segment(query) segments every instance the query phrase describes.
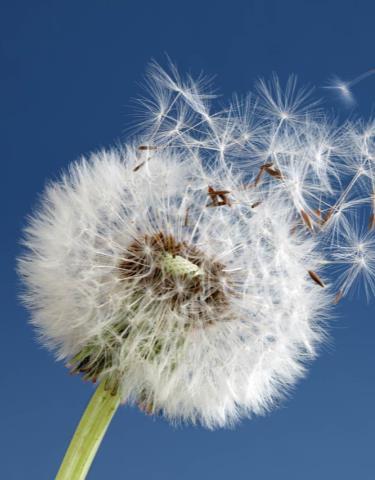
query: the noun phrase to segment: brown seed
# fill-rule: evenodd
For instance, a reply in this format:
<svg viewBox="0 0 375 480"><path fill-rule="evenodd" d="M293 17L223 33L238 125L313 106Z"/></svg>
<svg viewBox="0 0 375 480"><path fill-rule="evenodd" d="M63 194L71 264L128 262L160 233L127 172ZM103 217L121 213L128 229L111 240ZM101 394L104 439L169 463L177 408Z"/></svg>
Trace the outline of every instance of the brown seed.
<svg viewBox="0 0 375 480"><path fill-rule="evenodd" d="M231 202L227 197L227 196L230 192L231 191L223 190L218 190L216 191L213 187L209 186L208 187L208 194L211 200L211 203L206 206L209 207L214 207L226 205L231 206ZM220 199L219 201L217 197L221 198Z"/></svg>
<svg viewBox="0 0 375 480"><path fill-rule="evenodd" d="M373 213L371 213L369 217L369 221L368 226L369 230L371 230L375 229L375 214Z"/></svg>
<svg viewBox="0 0 375 480"><path fill-rule="evenodd" d="M144 161L142 162L135 167L133 168L133 172L135 172L139 170L145 163Z"/></svg>
<svg viewBox="0 0 375 480"><path fill-rule="evenodd" d="M342 290L339 290L336 294L334 300L334 302L333 302L335 305L339 303L339 302L343 296L343 294Z"/></svg>
<svg viewBox="0 0 375 480"><path fill-rule="evenodd" d="M309 216L304 210L301 210L301 216L304 222L310 231L313 231L313 225Z"/></svg>
<svg viewBox="0 0 375 480"><path fill-rule="evenodd" d="M230 191L226 190L215 190L210 186L208 186L208 194L211 196L221 196L219 197L226 195L230 193Z"/></svg>
<svg viewBox="0 0 375 480"><path fill-rule="evenodd" d="M259 171L256 177L254 182L254 186L257 186L261 179L264 173L264 168L260 167Z"/></svg>
<svg viewBox="0 0 375 480"><path fill-rule="evenodd" d="M156 146L142 145L141 144L138 148L138 150L142 151L151 150L156 150L157 148Z"/></svg>
<svg viewBox="0 0 375 480"><path fill-rule="evenodd" d="M265 169L266 172L271 176L277 179L281 179L280 180L283 178L281 173L280 170L274 167L272 167L266 166Z"/></svg>
<svg viewBox="0 0 375 480"><path fill-rule="evenodd" d="M310 270L308 272L312 280L320 286L322 287L326 287L325 286L324 284L320 278L314 271Z"/></svg>
<svg viewBox="0 0 375 480"><path fill-rule="evenodd" d="M324 219L323 214L322 216L322 211L319 209L315 209L314 211L315 213L318 218L317 217L317 222L320 226L324 225L325 220Z"/></svg>
<svg viewBox="0 0 375 480"><path fill-rule="evenodd" d="M224 194L220 193L218 194L221 199L221 202L219 202L219 205L226 205L231 206L231 202L229 198L227 198L227 193Z"/></svg>
<svg viewBox="0 0 375 480"><path fill-rule="evenodd" d="M217 206L218 204L217 196L214 189L210 186L208 186L208 194L211 199L211 201L212 203L207 206Z"/></svg>
<svg viewBox="0 0 375 480"><path fill-rule="evenodd" d="M140 145L139 147L138 145L138 150L141 151L146 151L157 150L157 147L153 146L145 145ZM146 161L150 159L148 157L147 160L143 161L139 164L133 169L134 172L138 171L146 162Z"/></svg>
<svg viewBox="0 0 375 480"><path fill-rule="evenodd" d="M261 166L260 165L259 171L256 177L254 182L254 186L257 186L261 179L263 175L265 170L268 168L272 167L273 164L271 163L267 163Z"/></svg>
<svg viewBox="0 0 375 480"><path fill-rule="evenodd" d="M330 219L334 213L335 209L334 207L331 207L326 214L322 221L322 225L326 224Z"/></svg>
<svg viewBox="0 0 375 480"><path fill-rule="evenodd" d="M260 201L258 201L254 203L251 205L251 208L255 208L261 204L263 202Z"/></svg>

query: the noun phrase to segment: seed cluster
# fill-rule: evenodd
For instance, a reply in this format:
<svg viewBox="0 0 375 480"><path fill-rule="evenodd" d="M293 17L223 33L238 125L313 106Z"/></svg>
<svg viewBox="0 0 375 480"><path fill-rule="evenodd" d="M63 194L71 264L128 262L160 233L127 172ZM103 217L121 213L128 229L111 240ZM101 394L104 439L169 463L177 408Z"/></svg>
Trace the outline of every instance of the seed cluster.
<svg viewBox="0 0 375 480"><path fill-rule="evenodd" d="M297 90L294 77L288 81L284 94L276 77L269 83L260 81L256 96L236 101L217 112L209 104L210 93L200 91L200 82L181 79L173 67L170 75L155 65L150 69L152 98L141 102L145 110L142 133L122 147L97 152L71 166L59 181L50 183L24 233L26 250L17 264L25 285L24 302L32 312L32 321L44 342L86 380L105 382L106 387L149 412L161 411L168 420L198 422L210 428L231 425L240 418L264 413L278 403L305 372L306 362L316 356L318 344L325 338L324 327L332 301L339 302L361 281L368 297L375 293L375 210L374 181L375 123L346 122L340 127L313 104L307 104L307 90Z"/></svg>
<svg viewBox="0 0 375 480"><path fill-rule="evenodd" d="M185 329L211 326L216 320L225 320L229 315L223 315L224 310L228 310L229 303L230 281L228 274L224 272L224 264L208 258L198 248L183 241L178 241L171 235L160 232L153 235L144 235L132 242L126 249L119 265L120 274L124 287L130 286L135 300L134 314L147 291L153 302L163 302L166 307L172 310L184 310ZM71 360L72 372L83 374L85 379L95 382L98 376L112 370L112 384L107 386L115 393L119 384L113 372L113 362L117 352L131 335L134 328L132 324L132 313L128 312L118 323L107 330L105 342L93 342L82 350ZM152 351L156 356L160 347L160 340L157 339ZM141 356L142 359L150 359L149 355ZM132 282L131 286L126 284Z"/></svg>
<svg viewBox="0 0 375 480"><path fill-rule="evenodd" d="M124 282L136 282L140 294L146 290L150 292L155 301L164 302L172 309L184 308L190 310L190 316L205 321L212 322L212 318L207 319L207 306L211 306L219 314L222 309L228 306L229 281L228 274L224 272L224 264L209 258L197 248L182 241L178 241L171 235L160 232L153 235L145 235L135 241L127 248L123 259L120 264L121 276ZM166 256L170 256L184 260L193 266L190 272L185 266L185 272L181 271L176 267L174 270L168 267Z"/></svg>

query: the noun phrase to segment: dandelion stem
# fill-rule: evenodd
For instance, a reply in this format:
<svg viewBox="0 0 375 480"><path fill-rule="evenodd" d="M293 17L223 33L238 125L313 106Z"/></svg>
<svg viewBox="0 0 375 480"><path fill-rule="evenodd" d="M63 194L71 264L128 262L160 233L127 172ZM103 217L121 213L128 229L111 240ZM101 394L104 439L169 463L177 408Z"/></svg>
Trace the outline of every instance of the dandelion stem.
<svg viewBox="0 0 375 480"><path fill-rule="evenodd" d="M97 451L111 420L119 405L120 399L118 392L114 395L110 390L106 390L106 383L104 380L97 388L88 405L74 434L55 480L80 480L85 479Z"/></svg>

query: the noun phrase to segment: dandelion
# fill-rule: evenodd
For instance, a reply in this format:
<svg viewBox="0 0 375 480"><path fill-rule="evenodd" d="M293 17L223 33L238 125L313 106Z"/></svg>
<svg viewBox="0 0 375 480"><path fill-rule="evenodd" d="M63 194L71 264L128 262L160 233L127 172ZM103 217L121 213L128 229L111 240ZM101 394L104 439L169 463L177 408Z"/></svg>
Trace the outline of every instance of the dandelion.
<svg viewBox="0 0 375 480"><path fill-rule="evenodd" d="M319 289L309 280L308 271L318 269L318 257L314 250L314 241L302 235L292 238L289 234L293 219L288 208L277 195L264 197L256 210L251 208L258 197L254 192L238 190L239 180L228 171L206 169L193 158L158 150L142 169L135 171L136 149L130 148L123 151L101 152L72 166L59 182L48 185L38 212L31 221L26 232L27 253L20 261L20 269L27 286L25 300L33 312L33 322L45 343L55 351L58 358L66 361L73 373L81 373L85 379L99 382L116 400L134 402L149 413L161 413L173 422L182 420L200 423L210 428L231 424L243 416L263 413L278 401L304 372L304 362L315 355L316 344L322 337L320 322L329 298L328 291ZM74 478L75 469L64 471L59 478ZM189 213L188 224L185 219L187 209ZM233 197L233 206L226 200Z"/></svg>
<svg viewBox="0 0 375 480"><path fill-rule="evenodd" d="M307 91L298 92L295 79L290 80L284 97L277 79L270 84L261 83L261 97L235 98L232 104L214 111L207 95L191 78L183 82L174 68L170 75L153 64L153 83L148 83L154 97L142 101L146 110L142 132L125 147L95 153L73 164L60 180L47 185L39 206L25 230L25 252L17 264L25 285L24 298L42 342L66 363L72 373L99 384L71 442L56 479L84 479L108 425L119 404L127 402L149 414L162 415L172 423L189 422L211 428L230 426L245 417L262 414L277 405L304 374L306 362L314 358L324 337L324 327L329 306L347 294L357 279L364 275L367 292L374 291L373 231L354 241L351 215L339 222L337 212L346 212L373 198L374 175L371 160L362 153L372 151L371 138L366 136L365 148L358 126L336 127L319 111L306 105ZM338 291L332 289L326 266L341 266ZM361 158L362 171L353 173L353 165Z"/></svg>
<svg viewBox="0 0 375 480"><path fill-rule="evenodd" d="M355 85L369 77L375 74L375 69L371 69L359 75L350 81L342 81L338 76L333 76L328 83L324 88L331 90L337 94L339 98L343 101L345 105L349 107L354 106L356 102L353 94L352 89Z"/></svg>
<svg viewBox="0 0 375 480"><path fill-rule="evenodd" d="M350 88L351 86L351 82L346 82L337 77L338 76L333 76L325 87L323 88L331 90L338 95L339 98L343 101L345 105L349 107L355 105L355 99L352 92Z"/></svg>

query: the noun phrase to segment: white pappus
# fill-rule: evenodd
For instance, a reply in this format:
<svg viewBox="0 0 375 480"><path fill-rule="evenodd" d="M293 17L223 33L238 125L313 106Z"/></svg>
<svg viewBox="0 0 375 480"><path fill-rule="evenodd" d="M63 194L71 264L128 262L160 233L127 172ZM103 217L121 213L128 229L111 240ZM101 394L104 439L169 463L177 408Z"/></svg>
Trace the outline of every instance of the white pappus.
<svg viewBox="0 0 375 480"><path fill-rule="evenodd" d="M25 230L25 252L19 260L19 270L25 285L24 300L32 313L32 321L46 344L77 373L89 380L105 382L107 388L149 413L161 413L173 422L188 421L212 428L230 425L244 416L264 413L277 404L304 373L306 361L313 358L324 335L328 306L347 294L361 277L368 296L375 290L374 234L375 224L374 124L350 123L337 125L312 103L308 104L308 90L298 91L294 76L287 84L285 95L276 77L271 83L261 82L256 96L248 96L214 112L208 101L213 97L200 91L205 82L182 81L173 67L171 76L153 64L150 86L153 96L142 100L144 112L141 135L122 148L98 152L73 164L61 180L48 184L38 208ZM358 223L355 211L359 208L368 221L367 233Z"/></svg>
<svg viewBox="0 0 375 480"><path fill-rule="evenodd" d="M324 336L322 325L331 296L328 289L317 285L321 254L315 251L316 243L304 225L296 224L296 215L278 190L260 191L246 186L243 176L224 166L209 166L200 161L199 152L142 145L97 153L74 164L61 180L48 185L36 214L31 219L25 233L26 252L19 260L19 269L26 285L24 298L32 313L32 320L44 342L77 373L92 381L106 381L109 388L121 393L122 399L132 401L149 413L162 413L173 422L190 421L210 428L229 425L244 416L263 413L276 404L304 373L305 362L315 356L317 346Z"/></svg>

